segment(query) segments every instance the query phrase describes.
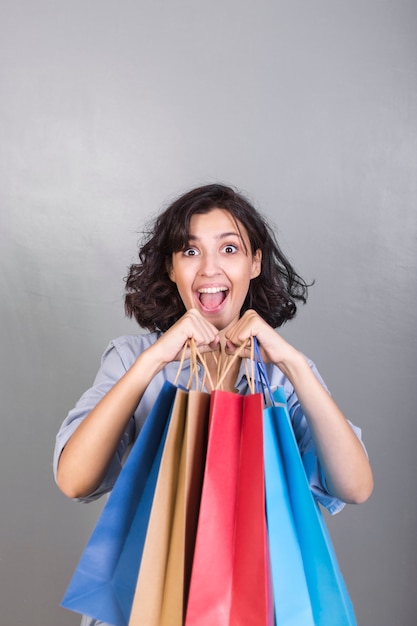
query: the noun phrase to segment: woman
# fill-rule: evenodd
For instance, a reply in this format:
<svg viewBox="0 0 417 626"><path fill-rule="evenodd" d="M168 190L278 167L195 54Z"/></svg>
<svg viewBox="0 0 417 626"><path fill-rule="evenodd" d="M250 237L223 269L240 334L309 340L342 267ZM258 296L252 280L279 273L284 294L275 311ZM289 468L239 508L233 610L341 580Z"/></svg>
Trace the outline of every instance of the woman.
<svg viewBox="0 0 417 626"><path fill-rule="evenodd" d="M372 471L360 439L360 431L350 424L329 394L313 363L298 350L282 338L276 329L296 314L296 301L306 302L308 287L284 256L266 222L244 197L229 187L215 184L191 190L176 200L157 219L149 236L139 252L139 262L131 267L127 279L126 310L149 333L118 338L106 350L94 384L83 396L65 420L58 434L55 452L55 471L58 485L67 496L87 501L98 497L111 489L120 471L126 452L137 436L165 380L174 380L183 346L192 337L201 351L205 353L212 380L216 384L219 359L222 364L232 357L237 348L250 337L256 335L272 386L284 385L294 430L312 490L317 499L333 514L347 503L362 503L369 497L373 487ZM247 394L248 388L241 359L237 359L223 384L223 389ZM185 367L179 382L185 383L190 375Z"/></svg>

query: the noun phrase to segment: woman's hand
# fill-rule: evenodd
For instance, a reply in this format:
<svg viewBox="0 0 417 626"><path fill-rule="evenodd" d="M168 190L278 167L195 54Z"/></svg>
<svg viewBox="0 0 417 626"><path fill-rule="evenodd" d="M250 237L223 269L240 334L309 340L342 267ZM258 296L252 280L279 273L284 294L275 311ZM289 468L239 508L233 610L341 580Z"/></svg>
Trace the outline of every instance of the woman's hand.
<svg viewBox="0 0 417 626"><path fill-rule="evenodd" d="M226 334L226 353L233 354L240 345L253 337L257 338L263 361L273 363L279 367L282 364L293 359L299 359L300 353L290 344L286 341L268 324L253 310L248 310ZM250 349L248 348L241 356L250 357Z"/></svg>
<svg viewBox="0 0 417 626"><path fill-rule="evenodd" d="M287 342L254 311L248 310L226 334L226 350L230 353L236 352L237 347L252 337L256 336L264 361L274 363L284 374L293 386L309 424L330 493L346 502L355 503L364 502L369 496L373 488L372 472L367 457L361 444L354 433L343 413L313 373L304 355ZM250 356L248 348L243 356Z"/></svg>
<svg viewBox="0 0 417 626"><path fill-rule="evenodd" d="M184 346L190 339L194 340L196 345L201 353L219 350L220 336L218 329L204 318L197 309L190 309L146 351L153 354L160 363L161 367L172 361L180 360ZM187 359L190 354L185 354Z"/></svg>
<svg viewBox="0 0 417 626"><path fill-rule="evenodd" d="M193 338L201 352L216 350L220 340L218 330L203 318L198 311L190 310L152 345L141 353L131 367L102 398L86 417L70 438L61 455L58 467L57 481L62 491L71 498L86 497L96 489L105 475L125 429L152 378L169 362L180 358L184 346L189 339Z"/></svg>

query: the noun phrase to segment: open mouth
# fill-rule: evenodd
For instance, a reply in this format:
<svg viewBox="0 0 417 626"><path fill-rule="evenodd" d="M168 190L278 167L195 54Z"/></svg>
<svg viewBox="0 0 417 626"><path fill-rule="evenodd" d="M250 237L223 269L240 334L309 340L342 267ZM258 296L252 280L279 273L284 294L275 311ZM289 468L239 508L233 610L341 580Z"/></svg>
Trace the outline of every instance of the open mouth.
<svg viewBox="0 0 417 626"><path fill-rule="evenodd" d="M223 286L216 287L212 287L202 288L198 290L198 294L199 300L203 308L207 310L215 310L223 303L227 296L229 291L227 287Z"/></svg>

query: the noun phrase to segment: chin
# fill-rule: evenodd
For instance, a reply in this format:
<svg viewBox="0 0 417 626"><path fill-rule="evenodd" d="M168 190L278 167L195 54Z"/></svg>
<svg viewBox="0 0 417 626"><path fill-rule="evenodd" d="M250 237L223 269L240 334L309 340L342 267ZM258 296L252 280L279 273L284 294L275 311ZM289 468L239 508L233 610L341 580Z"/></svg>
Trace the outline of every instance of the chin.
<svg viewBox="0 0 417 626"><path fill-rule="evenodd" d="M238 319L234 320L235 319L231 320L220 320L214 321L216 320L210 320L213 325L221 332L231 327L237 320Z"/></svg>

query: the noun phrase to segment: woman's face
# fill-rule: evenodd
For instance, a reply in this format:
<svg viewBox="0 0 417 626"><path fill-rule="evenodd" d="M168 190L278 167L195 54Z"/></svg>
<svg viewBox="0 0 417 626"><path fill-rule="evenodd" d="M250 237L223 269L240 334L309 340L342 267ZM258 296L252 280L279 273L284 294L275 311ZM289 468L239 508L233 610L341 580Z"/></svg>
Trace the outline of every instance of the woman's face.
<svg viewBox="0 0 417 626"><path fill-rule="evenodd" d="M223 209L216 208L205 214L194 214L191 218L188 244L183 250L172 254L172 265L169 272L170 279L175 282L186 309L196 308L201 314L220 330L224 330L238 320L242 306L248 291L250 280L261 273L261 251L257 250L253 257L248 235L243 225L238 221L238 226L229 212Z"/></svg>

